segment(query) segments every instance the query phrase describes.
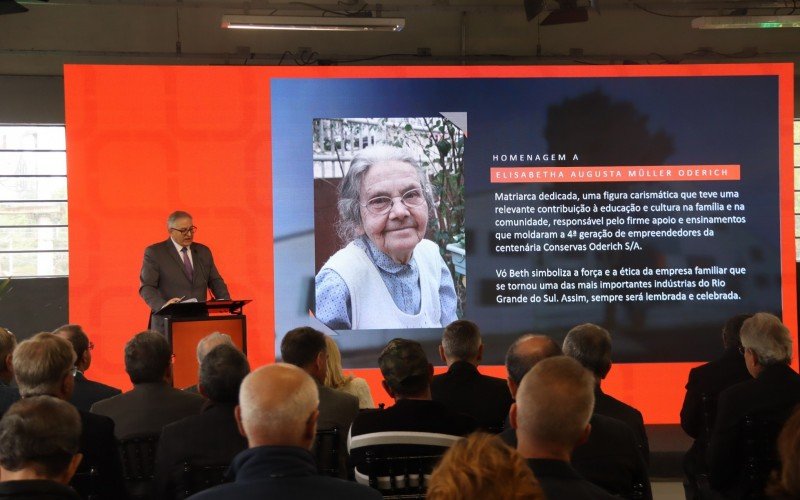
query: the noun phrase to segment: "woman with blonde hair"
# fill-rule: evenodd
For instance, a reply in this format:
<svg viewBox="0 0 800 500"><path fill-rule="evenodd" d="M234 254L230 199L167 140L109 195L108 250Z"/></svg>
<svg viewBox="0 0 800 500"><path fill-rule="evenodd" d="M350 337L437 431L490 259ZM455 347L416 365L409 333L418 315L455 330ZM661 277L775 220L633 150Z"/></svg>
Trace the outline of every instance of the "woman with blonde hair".
<svg viewBox="0 0 800 500"><path fill-rule="evenodd" d="M327 372L324 384L327 387L343 391L356 396L359 400L359 409L375 408L374 402L368 385L365 379L343 374L341 355L335 340L327 335L325 336L327 352Z"/></svg>
<svg viewBox="0 0 800 500"><path fill-rule="evenodd" d="M426 498L432 500L486 499L504 500L544 500L545 496L539 484L525 460L516 450L507 446L496 436L484 433L475 433L456 442L445 454L431 475Z"/></svg>

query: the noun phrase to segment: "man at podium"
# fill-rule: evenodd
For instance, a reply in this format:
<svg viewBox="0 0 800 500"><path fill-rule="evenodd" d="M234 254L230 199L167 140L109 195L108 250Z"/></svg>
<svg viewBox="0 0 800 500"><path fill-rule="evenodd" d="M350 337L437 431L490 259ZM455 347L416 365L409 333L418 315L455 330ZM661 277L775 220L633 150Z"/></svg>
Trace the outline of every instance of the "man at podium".
<svg viewBox="0 0 800 500"><path fill-rule="evenodd" d="M164 307L170 304L193 299L199 302L205 301L207 297L207 290L210 289L215 299L230 300L228 288L216 267L210 250L207 246L194 242L194 236L197 230L191 215L184 211L175 211L167 218L168 240L148 246L145 250L141 272L139 293L151 310L150 328L163 332L163 326L155 314Z"/></svg>

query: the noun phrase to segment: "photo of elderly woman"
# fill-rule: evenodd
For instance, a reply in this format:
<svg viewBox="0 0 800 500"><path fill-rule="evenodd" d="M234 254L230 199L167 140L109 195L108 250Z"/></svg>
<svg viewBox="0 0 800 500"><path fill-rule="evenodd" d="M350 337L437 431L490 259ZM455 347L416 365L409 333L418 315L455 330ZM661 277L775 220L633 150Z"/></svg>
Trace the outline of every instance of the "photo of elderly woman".
<svg viewBox="0 0 800 500"><path fill-rule="evenodd" d="M340 146L328 155L334 165L327 173L338 172L340 176L326 175L325 168L315 168L315 234L317 241L317 272L315 280L316 317L333 330L353 330L442 327L459 318L466 280L464 266L454 267L453 258L463 262L463 168L458 160L459 171L446 171L457 162L442 161L442 157L463 151L463 137L456 127L441 118L393 120L356 120L350 130L339 129L341 137L326 142ZM455 210L460 213L459 223L451 226L460 231L454 234L439 230L457 220L442 194L442 187L433 183L444 181L459 188ZM320 133L314 136L329 139L331 129L348 124L320 120L314 122ZM444 146L448 128L462 136L455 139L457 148ZM327 157L324 153L314 159Z"/></svg>

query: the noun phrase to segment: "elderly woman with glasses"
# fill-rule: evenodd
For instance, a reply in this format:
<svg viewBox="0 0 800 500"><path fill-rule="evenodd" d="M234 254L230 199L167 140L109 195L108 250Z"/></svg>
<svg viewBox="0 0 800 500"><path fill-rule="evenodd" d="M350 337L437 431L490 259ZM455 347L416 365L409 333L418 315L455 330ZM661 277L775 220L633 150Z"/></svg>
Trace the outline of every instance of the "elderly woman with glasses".
<svg viewBox="0 0 800 500"><path fill-rule="evenodd" d="M435 213L430 183L425 172L407 150L387 145L375 145L361 150L353 159L339 187L339 220L337 229L342 241L350 242L326 262L316 277L316 317L332 329L344 330L441 327L457 319L456 312L457 301L452 276L441 256L439 246L425 237L429 220Z"/></svg>

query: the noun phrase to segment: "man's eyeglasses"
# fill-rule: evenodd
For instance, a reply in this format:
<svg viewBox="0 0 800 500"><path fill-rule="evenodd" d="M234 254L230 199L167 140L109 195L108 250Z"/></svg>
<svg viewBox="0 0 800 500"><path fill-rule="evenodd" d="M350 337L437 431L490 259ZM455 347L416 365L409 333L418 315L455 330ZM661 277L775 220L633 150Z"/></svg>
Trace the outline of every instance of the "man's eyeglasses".
<svg viewBox="0 0 800 500"><path fill-rule="evenodd" d="M744 355L748 348L747 348L743 346L739 346L739 350L740 354Z"/></svg>
<svg viewBox="0 0 800 500"><path fill-rule="evenodd" d="M196 226L190 226L190 227L182 229L178 228L169 228L172 230L180 232L182 235L186 235L188 233L192 233L196 232L197 228Z"/></svg>
<svg viewBox="0 0 800 500"><path fill-rule="evenodd" d="M77 373L78 370L76 366L73 366L70 372L73 377L75 377Z"/></svg>
<svg viewBox="0 0 800 500"><path fill-rule="evenodd" d="M389 212L392 208L396 198L399 198L404 205L409 208L415 208L421 206L426 202L421 189L412 189L395 198L384 196L380 196L369 199L367 202L359 205L365 208L371 213L375 215L383 215Z"/></svg>
<svg viewBox="0 0 800 500"><path fill-rule="evenodd" d="M95 348L95 345L91 342L89 342L87 348L90 352L91 351Z"/></svg>

